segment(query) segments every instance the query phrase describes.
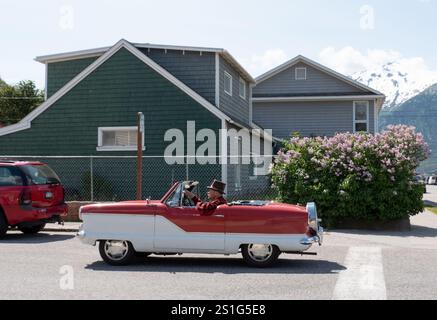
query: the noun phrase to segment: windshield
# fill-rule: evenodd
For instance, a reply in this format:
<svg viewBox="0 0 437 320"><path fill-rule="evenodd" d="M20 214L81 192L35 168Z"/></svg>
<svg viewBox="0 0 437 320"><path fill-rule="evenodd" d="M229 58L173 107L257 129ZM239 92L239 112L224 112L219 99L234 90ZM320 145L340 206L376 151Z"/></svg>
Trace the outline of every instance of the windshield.
<svg viewBox="0 0 437 320"><path fill-rule="evenodd" d="M194 193L195 195L197 192L197 188L198 182L196 181L185 181L180 183L179 184L179 185L170 193L165 202L167 206L172 207L191 207L195 206L194 202L190 199L186 197L183 195L183 191L186 190Z"/></svg>
<svg viewBox="0 0 437 320"><path fill-rule="evenodd" d="M36 185L42 185L49 184L60 183L60 179L57 175L52 169L45 165L27 165L22 167L31 184Z"/></svg>

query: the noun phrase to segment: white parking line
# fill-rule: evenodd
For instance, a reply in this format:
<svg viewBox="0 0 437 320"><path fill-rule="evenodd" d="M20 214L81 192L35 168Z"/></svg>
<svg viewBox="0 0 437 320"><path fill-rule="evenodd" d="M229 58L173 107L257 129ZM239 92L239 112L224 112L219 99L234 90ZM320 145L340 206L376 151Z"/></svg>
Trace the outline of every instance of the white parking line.
<svg viewBox="0 0 437 320"><path fill-rule="evenodd" d="M345 260L345 270L341 271L334 290L333 299L338 300L383 300L387 299L386 289L382 261L382 252L380 247L350 247Z"/></svg>

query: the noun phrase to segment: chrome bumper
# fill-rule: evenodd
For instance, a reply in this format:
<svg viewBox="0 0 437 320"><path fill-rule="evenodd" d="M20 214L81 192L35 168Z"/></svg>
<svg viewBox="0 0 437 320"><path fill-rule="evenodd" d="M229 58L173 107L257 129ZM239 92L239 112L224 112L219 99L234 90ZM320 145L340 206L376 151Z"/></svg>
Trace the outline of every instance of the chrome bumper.
<svg viewBox="0 0 437 320"><path fill-rule="evenodd" d="M307 237L303 238L300 242L301 245L310 246L316 243L318 243L321 247L323 240L323 228L319 226L318 229L317 235L312 237Z"/></svg>
<svg viewBox="0 0 437 320"><path fill-rule="evenodd" d="M88 238L84 229L83 230L83 225L81 225L77 234L76 235L77 239L78 237L80 241L85 244L92 245L94 246L96 244L96 240Z"/></svg>

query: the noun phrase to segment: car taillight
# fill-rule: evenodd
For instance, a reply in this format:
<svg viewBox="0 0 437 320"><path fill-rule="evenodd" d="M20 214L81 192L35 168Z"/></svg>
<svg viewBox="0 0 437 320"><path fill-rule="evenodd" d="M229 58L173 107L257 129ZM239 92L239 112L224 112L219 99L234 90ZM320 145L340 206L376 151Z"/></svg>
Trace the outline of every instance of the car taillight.
<svg viewBox="0 0 437 320"><path fill-rule="evenodd" d="M31 195L32 197L31 190L29 189L24 189L21 194L20 200L20 204L23 205L30 205L32 204L32 200Z"/></svg>

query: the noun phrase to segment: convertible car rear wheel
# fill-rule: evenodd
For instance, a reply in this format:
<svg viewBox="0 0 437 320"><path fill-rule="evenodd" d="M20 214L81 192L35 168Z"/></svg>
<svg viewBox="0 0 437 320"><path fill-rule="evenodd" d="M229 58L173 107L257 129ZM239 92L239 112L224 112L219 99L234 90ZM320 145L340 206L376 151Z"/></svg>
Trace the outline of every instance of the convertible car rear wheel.
<svg viewBox="0 0 437 320"><path fill-rule="evenodd" d="M248 245L243 245L241 249L244 260L249 266L256 267L268 267L274 264L277 260L281 252L277 246L270 244L246 244Z"/></svg>
<svg viewBox="0 0 437 320"><path fill-rule="evenodd" d="M135 251L132 245L129 241L111 240L102 240L99 244L99 251L102 258L105 262L111 265L118 266L127 265L131 263L135 257Z"/></svg>

